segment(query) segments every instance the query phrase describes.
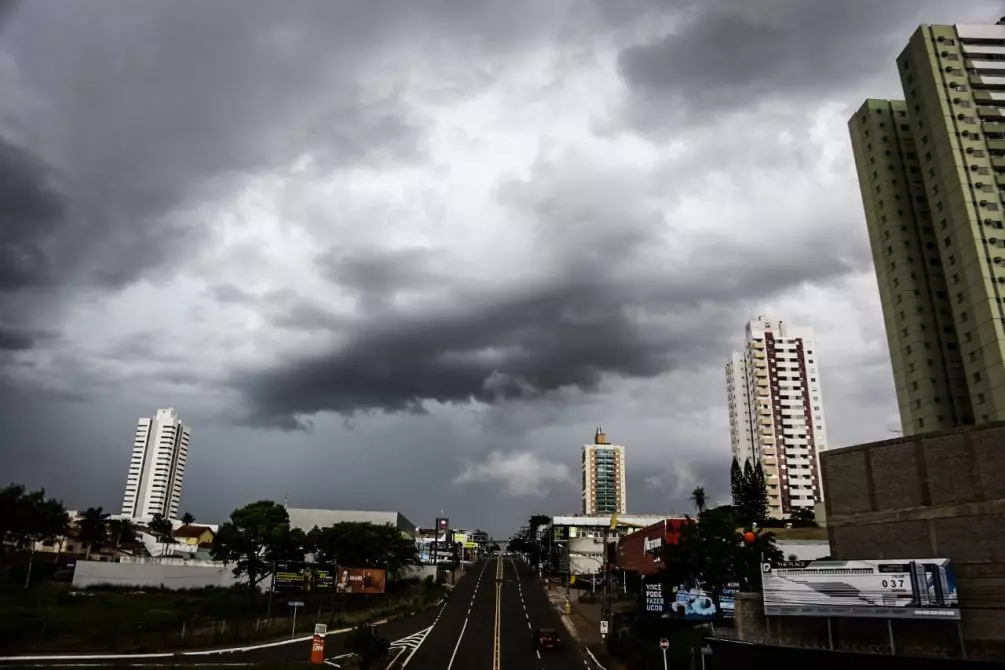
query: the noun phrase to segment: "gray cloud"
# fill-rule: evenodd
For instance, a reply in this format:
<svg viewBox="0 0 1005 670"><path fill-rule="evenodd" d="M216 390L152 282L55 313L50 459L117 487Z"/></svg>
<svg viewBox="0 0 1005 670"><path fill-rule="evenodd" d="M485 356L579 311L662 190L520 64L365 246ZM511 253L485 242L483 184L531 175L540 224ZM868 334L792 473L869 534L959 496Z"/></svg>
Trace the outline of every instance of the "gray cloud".
<svg viewBox="0 0 1005 670"><path fill-rule="evenodd" d="M895 73L892 60L905 43L912 24L962 22L967 15L985 21L992 20L1001 4L992 0L973 3L964 8L936 0L846 0L842 2L807 2L800 0L778 0L767 4L720 0L702 4L702 9L682 14L683 21L672 32L650 42L628 46L619 55L620 72L634 93L633 106L627 110L632 122L646 129L681 122L681 114L691 123L773 100L847 95L848 90L864 80L874 80L880 72Z"/></svg>
<svg viewBox="0 0 1005 670"><path fill-rule="evenodd" d="M66 497L71 505L118 504L136 417L173 403L196 428L183 507L212 522L242 502L292 491L291 504L399 509L420 522L445 509L455 522L501 533L533 512L573 512L579 507L574 490L554 485L545 496L507 499L462 484L487 477L485 465L527 451L538 462L576 467L579 447L598 420L629 447L630 506L634 512L683 511L695 483L717 496L727 493L728 452L721 366L750 312L804 286L831 287L869 270L871 261L848 164L823 164L820 131L794 125L886 69L918 20L965 20L992 4L974 2L956 16L932 3L741 3L737 0L499 3L494 0L339 3L317 1L200 3L184 0L167 4L22 3L6 15L0 52L0 332L0 470ZM821 357L833 442L868 438L892 416L888 363L874 306L840 323L841 333L872 328L861 352ZM611 96L611 116L560 129L536 127L540 105L564 120L568 104L598 111L597 90ZM842 305L828 302L782 318L811 326ZM468 181L495 183L494 200L462 191ZM29 377L55 381L42 393L8 383ZM825 294L851 302L869 300L848 287ZM742 124L719 123L730 108L747 110ZM495 132L507 142L497 154L484 151ZM624 122L663 134L621 134ZM758 103L776 103L786 111L763 115ZM415 442L437 446L435 463ZM363 463L381 482L344 463ZM604 69L620 53L618 73Z"/></svg>
<svg viewBox="0 0 1005 670"><path fill-rule="evenodd" d="M62 222L64 200L56 189L51 171L39 159L23 148L17 146L0 137L0 292L49 284L52 279L53 266L47 247Z"/></svg>

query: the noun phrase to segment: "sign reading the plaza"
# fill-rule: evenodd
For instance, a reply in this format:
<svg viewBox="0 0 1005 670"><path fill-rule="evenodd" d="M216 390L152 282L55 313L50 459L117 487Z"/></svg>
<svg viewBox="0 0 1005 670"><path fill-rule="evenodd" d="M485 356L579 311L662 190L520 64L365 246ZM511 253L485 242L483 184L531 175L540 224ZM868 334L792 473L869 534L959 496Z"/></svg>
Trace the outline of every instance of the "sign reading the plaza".
<svg viewBox="0 0 1005 670"><path fill-rule="evenodd" d="M765 615L785 616L938 619L955 620L960 618L954 568L949 558L854 561L793 561L761 564Z"/></svg>

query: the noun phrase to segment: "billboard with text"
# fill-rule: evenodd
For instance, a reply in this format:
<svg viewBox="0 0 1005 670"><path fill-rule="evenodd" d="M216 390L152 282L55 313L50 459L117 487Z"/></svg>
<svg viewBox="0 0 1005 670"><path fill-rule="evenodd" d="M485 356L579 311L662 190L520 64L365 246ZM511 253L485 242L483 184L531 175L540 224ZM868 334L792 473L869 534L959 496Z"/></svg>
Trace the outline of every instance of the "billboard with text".
<svg viewBox="0 0 1005 670"><path fill-rule="evenodd" d="M664 618L676 618L688 620L706 621L718 618L733 618L735 605L735 594L738 589L738 583L730 583L720 591L717 608L711 593L700 584L675 584L670 580L664 579L662 575L642 577L641 611L647 614Z"/></svg>
<svg viewBox="0 0 1005 670"><path fill-rule="evenodd" d="M386 574L383 569L357 568L339 567L337 570L336 591L340 593L361 594L380 594L385 592Z"/></svg>
<svg viewBox="0 0 1005 670"><path fill-rule="evenodd" d="M941 619L955 620L960 618L954 570L950 559L940 558L927 559L823 561L792 561L762 564L762 579L765 615L780 616Z"/></svg>

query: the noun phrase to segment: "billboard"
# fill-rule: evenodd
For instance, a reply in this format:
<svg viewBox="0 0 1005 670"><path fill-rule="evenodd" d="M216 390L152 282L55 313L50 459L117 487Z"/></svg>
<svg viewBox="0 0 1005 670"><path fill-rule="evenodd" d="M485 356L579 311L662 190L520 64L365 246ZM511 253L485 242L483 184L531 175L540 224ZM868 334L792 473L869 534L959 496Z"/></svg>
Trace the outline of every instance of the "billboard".
<svg viewBox="0 0 1005 670"><path fill-rule="evenodd" d="M793 561L761 564L765 615L780 616L940 619L955 620L960 618L954 568L950 559L940 558L921 559L825 561Z"/></svg>
<svg viewBox="0 0 1005 670"><path fill-rule="evenodd" d="M276 591L295 592L323 592L333 590L335 581L334 572L330 567L298 562L290 562L282 561L276 563L273 586Z"/></svg>
<svg viewBox="0 0 1005 670"><path fill-rule="evenodd" d="M665 618L676 618L699 621L709 621L718 617L733 618L735 608L735 594L738 589L738 583L731 583L722 589L719 595L719 607L717 608L711 594L700 584L675 584L659 576L643 577L640 608L644 613Z"/></svg>
<svg viewBox="0 0 1005 670"><path fill-rule="evenodd" d="M340 593L359 594L380 594L385 592L386 575L384 569L357 568L339 567L337 570L336 591Z"/></svg>
<svg viewBox="0 0 1005 670"><path fill-rule="evenodd" d="M273 585L274 589L280 591L303 591L308 588L310 571L309 567L305 564L300 562L277 562L275 566L275 571Z"/></svg>

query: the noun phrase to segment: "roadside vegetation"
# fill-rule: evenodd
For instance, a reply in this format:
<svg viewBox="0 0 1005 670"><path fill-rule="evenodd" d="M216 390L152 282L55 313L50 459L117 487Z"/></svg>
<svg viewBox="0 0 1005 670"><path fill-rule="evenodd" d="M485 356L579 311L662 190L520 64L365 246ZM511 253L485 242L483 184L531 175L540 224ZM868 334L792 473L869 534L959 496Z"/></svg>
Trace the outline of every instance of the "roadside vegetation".
<svg viewBox="0 0 1005 670"><path fill-rule="evenodd" d="M422 580L408 575L419 562L415 542L394 528L366 523L341 523L307 532L290 527L286 508L271 501L259 501L235 510L216 533L211 551L213 558L224 563L244 582L232 588L177 589L98 586L81 590L71 588L72 568L65 567L101 551L115 561L121 548L135 557L143 546L135 541L136 527L127 521L112 520L99 508L90 508L71 520L61 502L15 484L0 490L0 653L61 652L132 652L207 647L289 636L293 627L291 601L304 602L298 609L299 632L306 634L315 621L337 628L352 627L381 619L407 615L440 601L445 590L430 577ZM266 593L278 562L303 562L309 559L321 565L385 569L388 575L385 594L344 594L333 591ZM145 529L170 542L171 523L158 517ZM81 549L72 555L61 548L71 544ZM42 541L59 550L39 551ZM191 524L195 519L188 514L182 522Z"/></svg>

